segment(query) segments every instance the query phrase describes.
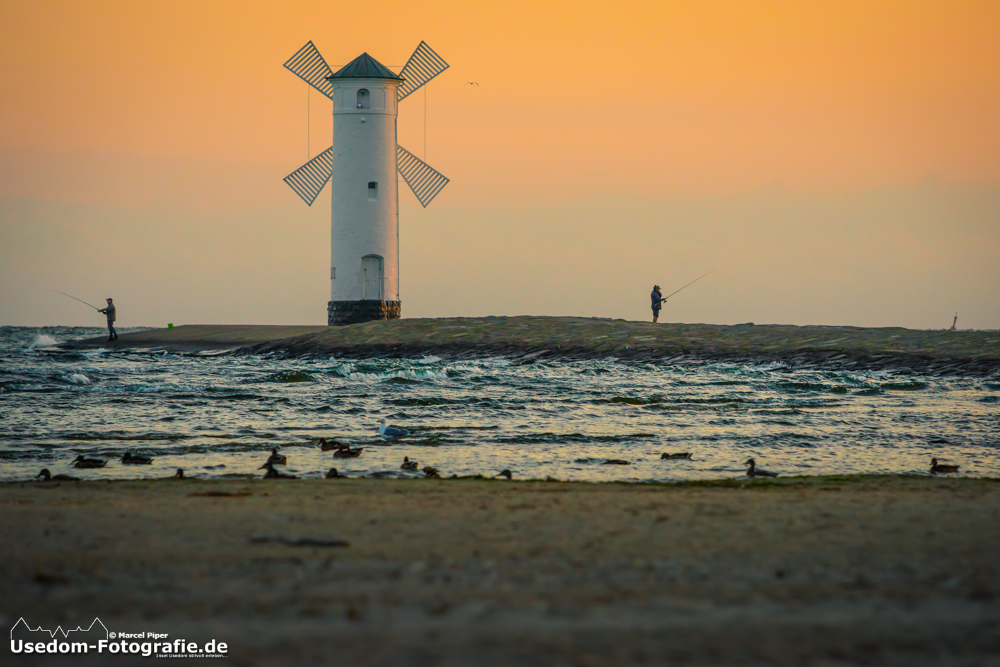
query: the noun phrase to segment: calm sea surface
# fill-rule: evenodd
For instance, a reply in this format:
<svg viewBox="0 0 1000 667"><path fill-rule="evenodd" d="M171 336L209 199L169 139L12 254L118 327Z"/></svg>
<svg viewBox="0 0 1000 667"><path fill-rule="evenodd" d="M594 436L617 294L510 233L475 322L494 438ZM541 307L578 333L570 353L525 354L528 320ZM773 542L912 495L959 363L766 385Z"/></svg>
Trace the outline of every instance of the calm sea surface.
<svg viewBox="0 0 1000 667"><path fill-rule="evenodd" d="M289 457L288 472L314 478L333 465L348 475L405 476L398 466L405 455L449 475L494 474L507 467L519 478L606 481L655 481L741 477L747 457L755 457L759 466L786 475L927 472L931 456L960 464L963 475L999 477L1000 469L1000 377L985 379L941 378L908 373L791 371L782 365L616 363L613 359L581 362L549 362L518 366L496 358L452 362L430 357L401 360L284 360L255 357L205 357L112 353L108 351L64 352L50 347L57 342L101 335L104 329L4 327L0 329L0 480L28 480L44 467L86 478L166 477L180 466L191 476L220 478L255 474L273 446ZM335 459L315 445L321 435L367 448L358 459ZM382 416L412 434L393 444L379 438L375 420ZM70 462L79 454L113 459L104 470L73 470ZM156 457L150 466L123 466L117 460L126 450ZM661 452L693 452L691 461L660 461ZM629 460L631 466L603 465L610 458Z"/></svg>

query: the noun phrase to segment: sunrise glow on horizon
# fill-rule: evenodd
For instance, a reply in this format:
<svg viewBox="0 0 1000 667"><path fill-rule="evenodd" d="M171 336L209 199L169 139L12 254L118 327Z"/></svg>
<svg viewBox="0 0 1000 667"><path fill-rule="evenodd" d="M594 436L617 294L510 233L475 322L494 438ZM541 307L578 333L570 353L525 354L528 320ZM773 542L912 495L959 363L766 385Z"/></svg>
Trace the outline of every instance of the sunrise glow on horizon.
<svg viewBox="0 0 1000 667"><path fill-rule="evenodd" d="M176 320L309 323L323 317L330 192L309 209L280 180L330 144L330 104L280 65L310 39L336 69L364 51L397 71L423 39L452 65L426 91L400 104L399 143L422 158L426 131L427 161L452 181L426 211L406 191L400 199L404 317L500 313L643 316L643 300L653 282L680 284L718 265L723 270L671 314L680 320L947 326L954 311L967 326L1000 328L1000 274L990 261L1000 247L996 214L1000 205L1000 5L989 2L702 2L388 3L378 8L323 3L7 2L0 11L3 99L0 103L0 231L5 241L1 324L75 323L87 317L23 291L25 284L126 294L138 324L159 324L165 306ZM92 252L109 247L119 261L114 270L93 264Z"/></svg>

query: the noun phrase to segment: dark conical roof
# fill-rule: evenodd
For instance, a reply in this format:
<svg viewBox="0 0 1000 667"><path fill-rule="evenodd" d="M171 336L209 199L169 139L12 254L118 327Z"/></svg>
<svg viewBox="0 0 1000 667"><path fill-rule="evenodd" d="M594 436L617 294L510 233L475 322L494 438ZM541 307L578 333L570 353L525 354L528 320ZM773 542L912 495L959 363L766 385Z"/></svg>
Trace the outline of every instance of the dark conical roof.
<svg viewBox="0 0 1000 667"><path fill-rule="evenodd" d="M363 53L338 71L325 79L350 78L378 78L401 79L401 77L397 75L366 53Z"/></svg>

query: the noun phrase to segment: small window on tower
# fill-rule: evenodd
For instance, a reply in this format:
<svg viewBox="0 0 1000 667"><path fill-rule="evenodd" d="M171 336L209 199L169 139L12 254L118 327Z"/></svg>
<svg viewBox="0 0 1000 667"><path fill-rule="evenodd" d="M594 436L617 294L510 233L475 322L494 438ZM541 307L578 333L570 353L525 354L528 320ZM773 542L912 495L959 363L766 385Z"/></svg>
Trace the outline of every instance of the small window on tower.
<svg viewBox="0 0 1000 667"><path fill-rule="evenodd" d="M370 201L374 201L378 200L378 182L368 182L368 198Z"/></svg>
<svg viewBox="0 0 1000 667"><path fill-rule="evenodd" d="M368 109L370 106L370 97L368 89L360 89L357 94L357 109Z"/></svg>

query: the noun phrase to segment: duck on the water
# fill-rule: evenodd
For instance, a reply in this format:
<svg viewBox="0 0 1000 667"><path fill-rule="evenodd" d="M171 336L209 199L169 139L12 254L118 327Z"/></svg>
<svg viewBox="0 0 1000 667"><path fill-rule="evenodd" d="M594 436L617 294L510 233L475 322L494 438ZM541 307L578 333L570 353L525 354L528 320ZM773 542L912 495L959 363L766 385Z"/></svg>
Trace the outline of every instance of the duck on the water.
<svg viewBox="0 0 1000 667"><path fill-rule="evenodd" d="M184 479L184 472L182 468L178 468L175 474L169 478L167 479Z"/></svg>
<svg viewBox="0 0 1000 667"><path fill-rule="evenodd" d="M333 456L336 458L355 458L360 456L364 448L352 448L344 443L339 443L341 446L335 449Z"/></svg>
<svg viewBox="0 0 1000 667"><path fill-rule="evenodd" d="M663 460L690 460L692 456L690 452L682 452L680 453L662 453L660 458Z"/></svg>
<svg viewBox="0 0 1000 667"><path fill-rule="evenodd" d="M284 473L280 473L274 468L272 463L269 461L257 469L267 469L263 479L297 479L297 476Z"/></svg>
<svg viewBox="0 0 1000 667"><path fill-rule="evenodd" d="M416 461L412 461L406 456L404 456L404 460L400 467L401 469L410 471L414 471L418 470L418 464Z"/></svg>
<svg viewBox="0 0 1000 667"><path fill-rule="evenodd" d="M931 458L931 467L930 471L932 474L945 473L953 473L958 472L960 466L953 464L940 464L936 458Z"/></svg>
<svg viewBox="0 0 1000 667"><path fill-rule="evenodd" d="M43 482L54 481L81 481L79 478L63 474L51 475L49 468L43 468L37 476L36 474L36 478L41 477Z"/></svg>
<svg viewBox="0 0 1000 667"><path fill-rule="evenodd" d="M319 442L319 446L322 451L336 450L337 449L346 448L350 447L345 443L334 440L328 440L325 438L320 438Z"/></svg>
<svg viewBox="0 0 1000 667"><path fill-rule="evenodd" d="M73 463L75 468L82 469L89 469L102 468L106 466L107 460L103 459L89 458L79 454Z"/></svg>
<svg viewBox="0 0 1000 667"><path fill-rule="evenodd" d="M750 466L745 474L749 477L777 477L778 473L771 472L761 469L756 468L755 459L750 457L744 464Z"/></svg>
<svg viewBox="0 0 1000 667"><path fill-rule="evenodd" d="M339 474L337 468L330 468L324 475L324 479L332 479L343 478L344 476Z"/></svg>
<svg viewBox="0 0 1000 667"><path fill-rule="evenodd" d="M287 465L287 457L283 455L278 455L277 448L273 448L271 454L268 459L267 462L273 465Z"/></svg>
<svg viewBox="0 0 1000 667"><path fill-rule="evenodd" d="M422 470L427 478L440 478L439 472L436 468L429 466L425 466Z"/></svg>
<svg viewBox="0 0 1000 667"><path fill-rule="evenodd" d="M130 451L126 451L121 460L121 463L126 464L140 465L151 464L153 457L150 457L138 455L133 455Z"/></svg>
<svg viewBox="0 0 1000 667"><path fill-rule="evenodd" d="M505 477L508 481L512 480L512 472L508 469L504 469L496 475L494 477L500 476Z"/></svg>

